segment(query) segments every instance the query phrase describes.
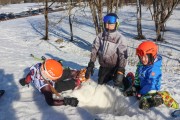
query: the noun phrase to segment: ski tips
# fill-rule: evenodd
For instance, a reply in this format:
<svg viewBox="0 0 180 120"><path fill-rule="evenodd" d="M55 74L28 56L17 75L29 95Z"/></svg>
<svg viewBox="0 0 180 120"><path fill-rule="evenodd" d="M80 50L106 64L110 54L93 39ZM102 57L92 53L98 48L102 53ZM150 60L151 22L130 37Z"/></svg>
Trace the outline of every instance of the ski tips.
<svg viewBox="0 0 180 120"><path fill-rule="evenodd" d="M175 110L175 111L171 113L171 116L176 118L179 117L180 117L180 108L179 110Z"/></svg>

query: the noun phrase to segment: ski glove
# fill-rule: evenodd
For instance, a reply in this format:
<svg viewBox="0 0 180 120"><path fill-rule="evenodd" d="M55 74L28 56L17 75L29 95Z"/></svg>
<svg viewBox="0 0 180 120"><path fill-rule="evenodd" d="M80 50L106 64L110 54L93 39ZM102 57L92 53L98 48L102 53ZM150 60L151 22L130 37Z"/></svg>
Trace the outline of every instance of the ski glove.
<svg viewBox="0 0 180 120"><path fill-rule="evenodd" d="M85 78L88 79L90 78L90 73L92 77L93 74L94 72L94 62L91 62L91 60L88 64L88 66L85 74Z"/></svg>
<svg viewBox="0 0 180 120"><path fill-rule="evenodd" d="M135 87L133 86L130 87L126 90L125 90L123 94L125 95L123 96L136 96L137 92Z"/></svg>
<svg viewBox="0 0 180 120"><path fill-rule="evenodd" d="M131 87L126 90L125 90L123 94L125 95L123 96L137 96L135 97L139 100L141 98L141 94L139 93L138 92L136 87L135 86L131 86Z"/></svg>
<svg viewBox="0 0 180 120"><path fill-rule="evenodd" d="M117 72L117 74L114 81L114 85L119 87L123 86L123 82L124 76L123 74L118 74Z"/></svg>
<svg viewBox="0 0 180 120"><path fill-rule="evenodd" d="M79 101L78 102L77 98L71 97L64 97L64 105L69 105L75 107L78 105Z"/></svg>
<svg viewBox="0 0 180 120"><path fill-rule="evenodd" d="M25 78L21 78L19 81L19 83L23 86L25 86L26 85Z"/></svg>

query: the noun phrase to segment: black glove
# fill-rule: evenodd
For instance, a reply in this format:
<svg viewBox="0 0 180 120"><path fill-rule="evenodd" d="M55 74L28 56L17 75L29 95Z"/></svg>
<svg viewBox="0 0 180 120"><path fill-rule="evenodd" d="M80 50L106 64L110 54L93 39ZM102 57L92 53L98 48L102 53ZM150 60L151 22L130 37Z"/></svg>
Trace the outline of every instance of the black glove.
<svg viewBox="0 0 180 120"><path fill-rule="evenodd" d="M130 87L126 90L125 90L123 94L125 95L123 96L136 96L137 94L136 88L133 86Z"/></svg>
<svg viewBox="0 0 180 120"><path fill-rule="evenodd" d="M124 75L122 74L117 74L115 78L114 83L115 86L119 86L123 85L123 83Z"/></svg>
<svg viewBox="0 0 180 120"><path fill-rule="evenodd" d="M89 79L91 73L91 77L93 75L94 71L94 62L89 61L91 62L88 63L88 66L85 74L85 78L88 79Z"/></svg>
<svg viewBox="0 0 180 120"><path fill-rule="evenodd" d="M23 86L25 86L26 85L25 78L21 78L19 81L19 83Z"/></svg>
<svg viewBox="0 0 180 120"><path fill-rule="evenodd" d="M138 88L134 87L136 86L132 86L130 87L126 90L125 90L123 94L125 95L123 96L136 96L136 97L138 100L141 99L141 94L138 92Z"/></svg>
<svg viewBox="0 0 180 120"><path fill-rule="evenodd" d="M79 101L78 102L77 98L72 97L68 98L69 97L64 97L64 105L69 105L75 107L78 105Z"/></svg>

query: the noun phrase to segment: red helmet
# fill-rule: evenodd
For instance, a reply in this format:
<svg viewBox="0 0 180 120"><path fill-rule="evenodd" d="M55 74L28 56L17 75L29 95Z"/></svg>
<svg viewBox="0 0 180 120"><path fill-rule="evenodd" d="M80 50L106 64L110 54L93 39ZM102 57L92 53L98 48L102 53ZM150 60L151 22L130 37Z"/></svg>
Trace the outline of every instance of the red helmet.
<svg viewBox="0 0 180 120"><path fill-rule="evenodd" d="M141 43L138 47L137 49L136 47L136 55L141 56L147 55L148 54L153 55L151 56L155 59L157 55L158 47L154 42L150 41L145 41Z"/></svg>
<svg viewBox="0 0 180 120"><path fill-rule="evenodd" d="M57 80L58 79L62 76L63 72L63 68L61 64L55 60L52 59L49 59L45 60L45 61L41 66L40 70L42 77L46 80Z"/></svg>

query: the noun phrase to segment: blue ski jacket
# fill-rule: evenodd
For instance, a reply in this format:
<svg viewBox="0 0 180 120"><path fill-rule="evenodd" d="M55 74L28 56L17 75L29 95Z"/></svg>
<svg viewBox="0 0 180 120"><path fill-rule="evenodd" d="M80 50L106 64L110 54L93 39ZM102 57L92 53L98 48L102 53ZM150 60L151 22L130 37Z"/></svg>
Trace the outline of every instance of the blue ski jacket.
<svg viewBox="0 0 180 120"><path fill-rule="evenodd" d="M162 63L162 58L159 54L152 65L144 65L140 62L138 63L135 75L135 87L141 88L140 89L139 93L143 95L144 95L151 91L156 91L160 90L161 84L162 69L161 71Z"/></svg>

